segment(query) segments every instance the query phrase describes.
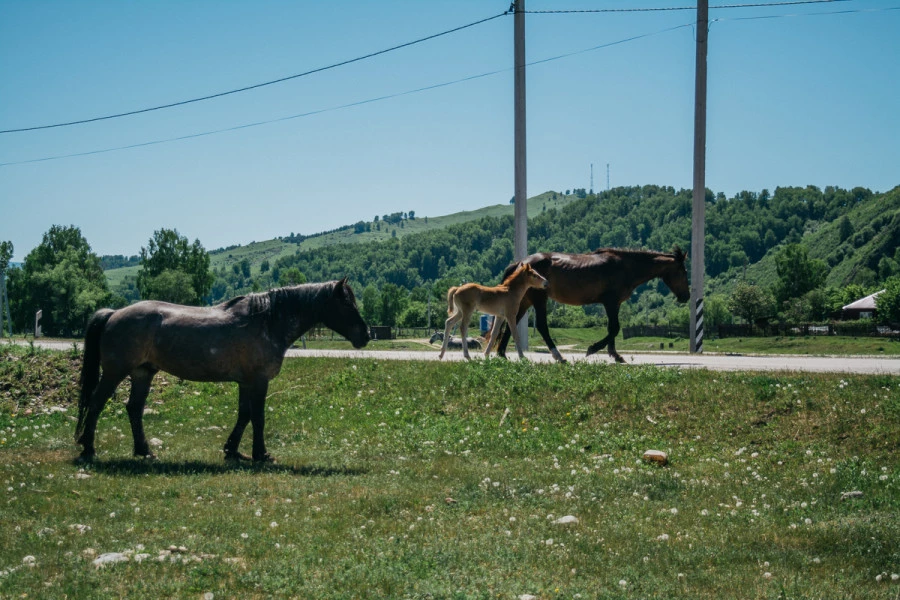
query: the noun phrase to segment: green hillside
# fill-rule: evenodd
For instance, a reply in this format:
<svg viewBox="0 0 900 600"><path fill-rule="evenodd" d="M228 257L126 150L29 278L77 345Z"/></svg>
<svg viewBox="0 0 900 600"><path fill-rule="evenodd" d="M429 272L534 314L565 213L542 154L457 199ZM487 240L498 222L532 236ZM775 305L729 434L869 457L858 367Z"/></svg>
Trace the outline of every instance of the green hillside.
<svg viewBox="0 0 900 600"><path fill-rule="evenodd" d="M419 217L403 220L402 225L383 223L381 229L358 232L352 224L330 232L307 236L298 243L287 241L290 236L209 251L212 270L229 269L245 260L249 261L252 276L259 276L264 260L274 265L277 260L294 254L298 251L312 250L334 245L380 242L435 230L488 217L513 216L514 208L513 204L497 204L474 210L433 217ZM550 191L528 199L528 215L532 218L550 209L560 208L580 198L574 194L567 195ZM128 277L136 277L140 267L133 266L105 270L110 289L118 289ZM372 226L374 221L361 222Z"/></svg>
<svg viewBox="0 0 900 600"><path fill-rule="evenodd" d="M283 238L213 251L210 256L215 279L209 301L216 302L244 293L277 287L288 271L314 282L348 277L372 322L410 326L424 322L429 298L440 303L449 286L468 281L494 284L513 257L513 205L506 204L440 217L426 217L396 213L311 236L288 235ZM740 193L731 198L707 190L705 264L710 324L732 316L724 307L737 282L746 281L770 291L779 280L775 258L789 247L802 246L810 259L827 267L827 276L817 298L810 300L806 320L822 320L843 304L843 288L856 283L853 293L881 285L889 277L900 274L900 187L881 194L861 187L848 190L808 186ZM691 249L692 190L650 185L617 188L597 194L562 195L551 191L529 199L529 252L547 251L588 252L604 246L668 250L675 246ZM641 286L623 307L622 323L685 325L689 316L685 305L677 305L661 281ZM603 323L602 309L554 306L550 325L575 327ZM136 267L107 271L113 289L128 299L135 299L134 290L116 284L137 271Z"/></svg>

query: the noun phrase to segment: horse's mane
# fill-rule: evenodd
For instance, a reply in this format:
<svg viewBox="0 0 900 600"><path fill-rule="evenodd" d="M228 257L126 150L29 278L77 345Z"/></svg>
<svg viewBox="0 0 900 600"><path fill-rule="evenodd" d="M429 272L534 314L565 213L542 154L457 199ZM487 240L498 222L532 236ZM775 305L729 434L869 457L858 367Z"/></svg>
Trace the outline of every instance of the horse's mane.
<svg viewBox="0 0 900 600"><path fill-rule="evenodd" d="M298 307L314 303L325 293L331 293L334 288L334 282L328 283L316 283L277 288L263 292L249 294L235 297L222 304L223 309L228 310L245 301L248 307L248 314L252 316L264 313L268 315L273 315L287 311L294 311Z"/></svg>

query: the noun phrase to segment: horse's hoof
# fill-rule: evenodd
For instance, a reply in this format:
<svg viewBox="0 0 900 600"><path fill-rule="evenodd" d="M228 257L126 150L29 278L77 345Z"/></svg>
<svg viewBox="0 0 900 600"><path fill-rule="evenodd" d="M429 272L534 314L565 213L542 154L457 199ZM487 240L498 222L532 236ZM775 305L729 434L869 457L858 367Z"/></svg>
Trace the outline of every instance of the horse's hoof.
<svg viewBox="0 0 900 600"><path fill-rule="evenodd" d="M626 360L622 357L620 355L616 354L617 355L613 355L613 359L614 358L616 363L626 363Z"/></svg>
<svg viewBox="0 0 900 600"><path fill-rule="evenodd" d="M91 452L91 453L82 452L75 460L75 464L88 464L93 463L95 457L95 453Z"/></svg>
<svg viewBox="0 0 900 600"><path fill-rule="evenodd" d="M253 462L260 464L273 464L276 462L273 456L268 453L266 453L260 457L253 456Z"/></svg>
<svg viewBox="0 0 900 600"><path fill-rule="evenodd" d="M225 454L225 462L238 462L245 461L249 462L251 459L250 457L242 453L235 451L236 452L226 451Z"/></svg>

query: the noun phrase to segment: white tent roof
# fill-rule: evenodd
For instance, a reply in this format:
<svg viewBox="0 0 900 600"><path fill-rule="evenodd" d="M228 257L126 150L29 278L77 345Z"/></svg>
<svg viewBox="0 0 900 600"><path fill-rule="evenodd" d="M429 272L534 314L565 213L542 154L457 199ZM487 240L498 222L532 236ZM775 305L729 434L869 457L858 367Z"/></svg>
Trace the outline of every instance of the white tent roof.
<svg viewBox="0 0 900 600"><path fill-rule="evenodd" d="M875 298L885 290L880 291L872 294L842 307L845 310L875 310L876 307Z"/></svg>

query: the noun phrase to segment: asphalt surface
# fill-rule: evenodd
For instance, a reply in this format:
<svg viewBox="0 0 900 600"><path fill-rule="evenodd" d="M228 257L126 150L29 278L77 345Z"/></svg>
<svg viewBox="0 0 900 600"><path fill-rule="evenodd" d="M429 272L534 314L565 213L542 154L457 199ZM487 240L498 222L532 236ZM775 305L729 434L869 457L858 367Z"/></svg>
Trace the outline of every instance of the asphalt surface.
<svg viewBox="0 0 900 600"><path fill-rule="evenodd" d="M644 365L649 364L661 367L682 368L694 368L724 371L766 371L817 372L900 375L900 358L851 356L747 355L717 354L649 353L621 353L627 364ZM344 350L291 349L287 353L288 358L317 357L335 357L380 360L439 360L437 352L424 351ZM612 359L603 353L586 358L582 353L563 352L563 357L572 362L611 363ZM69 342L39 340L35 344L41 347L59 350L71 350L73 343ZM526 359L536 363L550 363L554 360L549 353L525 352ZM460 350L445 353L444 361L460 361L465 359ZM483 360L480 352L472 351L472 360ZM511 360L518 360L513 352Z"/></svg>

